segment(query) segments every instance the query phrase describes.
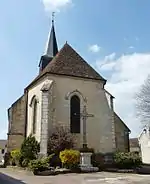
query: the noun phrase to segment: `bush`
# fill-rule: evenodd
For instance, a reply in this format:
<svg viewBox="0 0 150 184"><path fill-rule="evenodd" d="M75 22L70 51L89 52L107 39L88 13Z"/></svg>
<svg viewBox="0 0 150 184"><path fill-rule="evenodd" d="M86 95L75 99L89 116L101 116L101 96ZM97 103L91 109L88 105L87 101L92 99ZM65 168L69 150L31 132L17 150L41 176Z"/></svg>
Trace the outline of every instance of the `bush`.
<svg viewBox="0 0 150 184"><path fill-rule="evenodd" d="M25 138L25 139L22 144L21 146L21 150L20 151L23 158L24 159L32 160L37 158L37 156L40 150L40 146L38 142L36 140L34 136L30 135L29 137Z"/></svg>
<svg viewBox="0 0 150 184"><path fill-rule="evenodd" d="M94 167L99 167L97 168L103 169L104 167L104 154L100 153L93 153L91 158L91 162Z"/></svg>
<svg viewBox="0 0 150 184"><path fill-rule="evenodd" d="M28 165L30 162L30 160L29 159L25 159L21 162L21 166L24 167L28 167Z"/></svg>
<svg viewBox="0 0 150 184"><path fill-rule="evenodd" d="M48 156L50 165L51 167L55 167L56 169L57 166L61 167L62 166L61 159L60 159L58 154L52 153L54 154L52 154Z"/></svg>
<svg viewBox="0 0 150 184"><path fill-rule="evenodd" d="M8 167L6 166L10 165L11 157L11 153L10 152L6 152L4 156L4 167Z"/></svg>
<svg viewBox="0 0 150 184"><path fill-rule="evenodd" d="M21 153L19 149L15 149L17 150L12 150L11 153L11 159L12 165L16 165L19 166L20 165Z"/></svg>
<svg viewBox="0 0 150 184"><path fill-rule="evenodd" d="M60 152L60 156L59 156L63 165L64 166L70 169L77 167L78 163L79 165L80 157L80 152L76 150L71 150L73 149L67 150L67 149L65 150Z"/></svg>
<svg viewBox="0 0 150 184"><path fill-rule="evenodd" d="M47 158L41 158L43 159L31 160L29 164L28 164L30 171L31 169L34 173L38 171L44 171L49 169L49 165L48 160Z"/></svg>
<svg viewBox="0 0 150 184"><path fill-rule="evenodd" d="M140 166L142 162L140 156L137 154L130 152L126 153L122 152L117 152L114 156L114 160L117 167L121 169L132 169Z"/></svg>
<svg viewBox="0 0 150 184"><path fill-rule="evenodd" d="M59 155L60 151L62 151L66 149L70 149L73 148L75 143L74 144L74 139L72 134L70 133L68 129L67 129L62 126L56 127L58 126L56 126L53 131L53 132L49 138L48 143L48 154L54 153L58 155Z"/></svg>

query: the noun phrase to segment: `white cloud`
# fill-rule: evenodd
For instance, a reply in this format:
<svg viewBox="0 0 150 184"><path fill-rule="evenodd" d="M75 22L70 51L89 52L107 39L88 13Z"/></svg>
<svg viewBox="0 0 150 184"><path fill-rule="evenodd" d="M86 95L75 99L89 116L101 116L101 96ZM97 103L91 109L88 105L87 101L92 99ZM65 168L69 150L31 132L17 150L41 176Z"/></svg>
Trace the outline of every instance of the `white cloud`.
<svg viewBox="0 0 150 184"><path fill-rule="evenodd" d="M59 12L60 10L61 9L70 5L72 5L72 0L42 0L43 3L46 11L50 12L54 11Z"/></svg>
<svg viewBox="0 0 150 184"><path fill-rule="evenodd" d="M134 49L134 46L129 46L129 49Z"/></svg>
<svg viewBox="0 0 150 184"><path fill-rule="evenodd" d="M100 51L101 47L96 44L89 46L89 51L94 52L92 53L96 53Z"/></svg>
<svg viewBox="0 0 150 184"><path fill-rule="evenodd" d="M109 55L105 56L105 60L107 61L115 59L116 55L116 53L114 52Z"/></svg>
<svg viewBox="0 0 150 184"><path fill-rule="evenodd" d="M105 56L103 60L101 61L97 60L99 61L96 61L96 65L97 65L99 69L107 71L114 69L113 68L116 64L116 63L112 61L115 59L116 55L116 53L114 52L109 55Z"/></svg>
<svg viewBox="0 0 150 184"><path fill-rule="evenodd" d="M136 117L135 115L134 100L134 96L135 94L138 90L141 85L142 85L148 74L150 74L149 67L150 69L150 53L132 53L134 54L127 55L123 55L120 57L116 59L112 59L111 61L107 62L105 60L106 56L103 61L97 61L96 63L100 73L106 72L106 68L108 72L108 68L109 70L109 75L111 75L106 85L106 89L116 97L115 102L115 108L116 110L123 119L127 125L131 128L132 134L132 136L138 135L141 125L139 121ZM103 66L101 63L103 62Z"/></svg>
<svg viewBox="0 0 150 184"><path fill-rule="evenodd" d="M113 69L114 66L115 68L116 63L114 62L108 62L106 63L105 63L100 66L101 70L105 71L109 71Z"/></svg>

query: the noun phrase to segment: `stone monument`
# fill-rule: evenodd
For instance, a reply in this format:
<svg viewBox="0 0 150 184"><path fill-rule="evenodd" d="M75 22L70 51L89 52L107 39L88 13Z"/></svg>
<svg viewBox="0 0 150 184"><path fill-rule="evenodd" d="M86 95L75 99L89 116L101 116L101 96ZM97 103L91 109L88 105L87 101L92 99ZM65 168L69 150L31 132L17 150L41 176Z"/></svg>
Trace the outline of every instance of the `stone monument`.
<svg viewBox="0 0 150 184"><path fill-rule="evenodd" d="M94 167L92 166L91 161L91 157L93 153L91 152L90 151L90 150L87 145L87 141L86 128L86 121L88 117L94 117L94 115L90 114L88 114L86 108L86 104L85 106L84 104L83 111L80 116L81 116L81 117L83 121L83 147L80 152L81 152L80 155L80 167L81 171L86 172L96 172L100 169L96 167Z"/></svg>

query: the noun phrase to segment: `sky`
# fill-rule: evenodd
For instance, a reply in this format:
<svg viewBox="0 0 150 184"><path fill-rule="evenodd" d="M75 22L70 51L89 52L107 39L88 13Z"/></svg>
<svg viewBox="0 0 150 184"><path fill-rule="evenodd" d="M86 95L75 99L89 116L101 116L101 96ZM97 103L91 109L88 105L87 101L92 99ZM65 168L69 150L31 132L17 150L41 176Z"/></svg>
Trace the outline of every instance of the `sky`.
<svg viewBox="0 0 150 184"><path fill-rule="evenodd" d="M15 100L23 94L24 88L38 75L38 65L40 58L43 53L51 25L51 15L52 11L56 11L55 18L55 27L59 48L61 48L66 41L90 64L107 80L106 88L115 98L115 110L132 131L131 137L138 136L142 128L139 119L136 118L135 101L133 97L150 72L150 25L149 21L150 13L149 9L150 5L150 1L132 0L83 0L25 0L27 1L19 0L6 0L0 2L0 61L1 65L0 80L1 84L0 101L0 139L6 138L8 121L7 116L7 110Z"/></svg>

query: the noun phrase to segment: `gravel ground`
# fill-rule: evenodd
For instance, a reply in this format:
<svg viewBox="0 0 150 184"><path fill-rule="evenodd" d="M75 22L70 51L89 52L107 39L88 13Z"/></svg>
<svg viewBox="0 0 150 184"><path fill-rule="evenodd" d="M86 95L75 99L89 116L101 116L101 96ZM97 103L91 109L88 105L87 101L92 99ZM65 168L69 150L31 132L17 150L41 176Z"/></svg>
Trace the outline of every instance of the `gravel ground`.
<svg viewBox="0 0 150 184"><path fill-rule="evenodd" d="M4 169L0 168L0 184L47 184L150 184L150 175L140 175L134 174L112 173L102 172L96 173L76 174L70 174L51 176L33 176L31 173L23 171L13 170L9 168Z"/></svg>

